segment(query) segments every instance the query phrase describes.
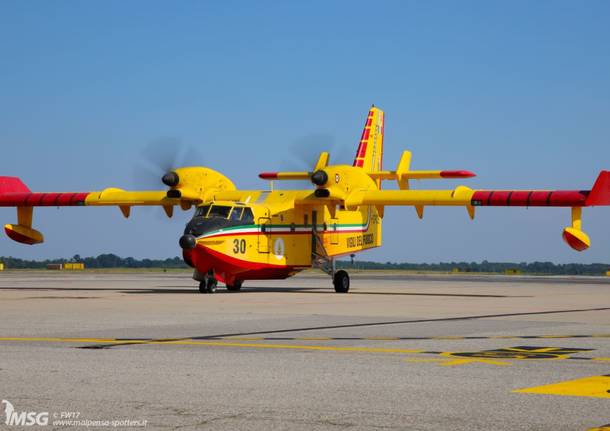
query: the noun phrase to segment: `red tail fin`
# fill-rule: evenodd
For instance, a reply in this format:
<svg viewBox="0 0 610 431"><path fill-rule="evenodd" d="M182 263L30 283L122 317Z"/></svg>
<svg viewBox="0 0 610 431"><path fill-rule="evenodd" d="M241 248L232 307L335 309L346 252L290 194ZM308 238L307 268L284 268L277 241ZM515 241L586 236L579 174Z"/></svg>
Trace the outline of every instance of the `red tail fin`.
<svg viewBox="0 0 610 431"><path fill-rule="evenodd" d="M353 166L362 168L367 172L377 172L382 170L383 145L384 127L384 115L383 111L373 106L369 111L354 162Z"/></svg>

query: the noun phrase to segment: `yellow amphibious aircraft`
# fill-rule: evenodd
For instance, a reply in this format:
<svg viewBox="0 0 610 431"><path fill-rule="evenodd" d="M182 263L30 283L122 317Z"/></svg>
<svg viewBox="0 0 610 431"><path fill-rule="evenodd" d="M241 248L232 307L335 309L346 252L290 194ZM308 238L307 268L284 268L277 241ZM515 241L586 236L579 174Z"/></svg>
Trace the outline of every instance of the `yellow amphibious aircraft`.
<svg viewBox="0 0 610 431"><path fill-rule="evenodd" d="M195 212L179 241L185 262L192 267L201 292L214 292L218 281L224 282L228 290L239 291L244 280L286 278L306 268L318 267L331 276L336 292L348 292L350 284L348 273L335 270L335 258L380 246L382 242L382 222L385 207L395 205L413 206L422 219L425 206L464 206L472 219L477 206L531 206L572 207L571 226L564 228L563 235L565 242L575 250L582 251L589 247L591 241L581 229L581 211L584 206L610 205L610 171L602 171L592 189L587 191L496 191L476 191L464 186L449 190L410 190L409 181L413 179L464 178L475 176L470 171L419 171L410 169L411 152L404 152L395 170L382 170L384 127L384 112L373 106L369 111L353 165L329 165L329 153L322 152L311 172L268 172L259 174L260 178L268 180L309 180L315 187L301 190L240 190L224 175L205 167L182 167L166 173L161 180L170 189L159 191L127 191L111 188L96 192L76 193L32 193L17 177L0 177L0 206L17 207L17 224L5 224L6 234L14 240L26 244L43 243L43 235L32 228L33 206L118 206L125 217L129 217L131 206L150 205L162 206L168 216L172 216L174 205L186 210L195 207ZM382 190L381 183L386 180L397 181L398 190Z"/></svg>

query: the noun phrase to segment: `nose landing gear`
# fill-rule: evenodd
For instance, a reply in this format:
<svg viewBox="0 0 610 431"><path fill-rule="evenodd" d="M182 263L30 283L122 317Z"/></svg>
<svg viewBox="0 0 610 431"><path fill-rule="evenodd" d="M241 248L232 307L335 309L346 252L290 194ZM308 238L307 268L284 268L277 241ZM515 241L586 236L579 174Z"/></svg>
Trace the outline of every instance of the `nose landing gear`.
<svg viewBox="0 0 610 431"><path fill-rule="evenodd" d="M203 281L201 281L199 285L199 289L200 293L215 293L216 291L217 286L217 282L218 281L213 278L208 278L207 280Z"/></svg>
<svg viewBox="0 0 610 431"><path fill-rule="evenodd" d="M217 288L218 283L214 275L214 271L212 269L206 273L201 273L195 270L193 274L193 279L199 282L199 293L215 293Z"/></svg>
<svg viewBox="0 0 610 431"><path fill-rule="evenodd" d="M217 289L218 281L215 276L213 268L207 272L200 272L195 270L193 274L193 279L199 282L199 292L208 294L215 293ZM227 280L226 285L227 290L233 292L240 291L244 280L235 280L231 281Z"/></svg>

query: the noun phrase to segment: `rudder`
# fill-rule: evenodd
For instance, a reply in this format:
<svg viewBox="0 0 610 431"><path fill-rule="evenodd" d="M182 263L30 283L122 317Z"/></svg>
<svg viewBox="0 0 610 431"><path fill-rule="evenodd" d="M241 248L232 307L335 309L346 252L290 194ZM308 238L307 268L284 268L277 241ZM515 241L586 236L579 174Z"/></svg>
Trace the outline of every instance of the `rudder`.
<svg viewBox="0 0 610 431"><path fill-rule="evenodd" d="M373 105L370 109L367 118L353 165L355 167L359 167L363 169L367 172L376 172L382 170L383 147L384 129L384 112Z"/></svg>

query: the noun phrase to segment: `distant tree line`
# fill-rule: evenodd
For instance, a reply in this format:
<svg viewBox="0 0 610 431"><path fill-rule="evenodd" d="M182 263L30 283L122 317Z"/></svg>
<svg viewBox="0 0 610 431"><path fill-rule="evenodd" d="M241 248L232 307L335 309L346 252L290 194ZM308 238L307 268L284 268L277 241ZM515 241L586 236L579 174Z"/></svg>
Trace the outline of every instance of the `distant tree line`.
<svg viewBox="0 0 610 431"><path fill-rule="evenodd" d="M485 260L481 262L404 263L361 261L337 261L337 267L347 269L409 270L416 271L447 272L498 273L505 273L509 271L516 271L526 274L551 275L605 275L610 269L610 264L595 263L591 264L557 264L550 262L523 262L519 263L507 262L490 262ZM138 259L131 257L123 258L113 254L102 254L95 257L83 257L76 255L68 259L28 260L10 257L0 257L0 262L4 262L6 269L36 269L45 268L49 264L73 262L83 262L86 268L188 268L181 257L176 257L164 259Z"/></svg>
<svg viewBox="0 0 610 431"><path fill-rule="evenodd" d="M475 262L452 262L430 263L395 263L389 262L383 263L367 261L356 261L352 263L349 261L341 261L337 262L339 268L402 270L425 271L452 272L457 271L461 272L484 273L504 273L515 270L525 274L552 275L606 275L606 271L610 271L610 264L592 263L594 264L578 264L574 263L564 264L557 264L550 262L533 262L529 263L525 262L518 263L508 262L490 262L485 260L479 263Z"/></svg>
<svg viewBox="0 0 610 431"><path fill-rule="evenodd" d="M138 259L131 257L123 258L113 254L102 254L95 257L87 257L81 258L78 254L69 259L28 260L10 257L0 257L0 262L4 262L6 269L34 269L45 268L49 264L54 264L72 262L83 262L86 268L183 268L188 268L181 257L177 257L162 259Z"/></svg>

